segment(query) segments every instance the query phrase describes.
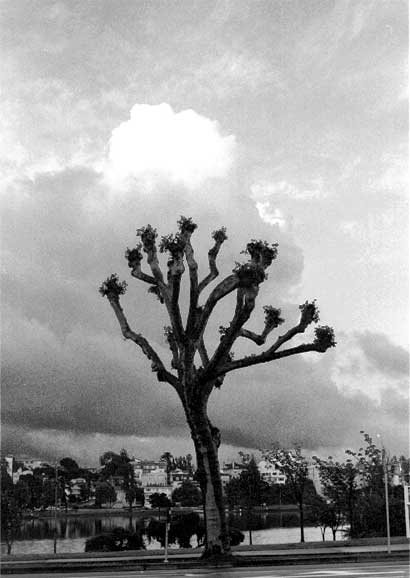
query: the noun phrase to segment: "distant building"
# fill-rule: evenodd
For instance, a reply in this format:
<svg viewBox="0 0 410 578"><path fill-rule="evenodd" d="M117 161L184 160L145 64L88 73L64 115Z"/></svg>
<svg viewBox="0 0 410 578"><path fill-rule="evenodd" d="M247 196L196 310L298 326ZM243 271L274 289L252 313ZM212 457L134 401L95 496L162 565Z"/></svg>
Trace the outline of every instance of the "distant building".
<svg viewBox="0 0 410 578"><path fill-rule="evenodd" d="M14 461L14 456L7 456L3 458L6 465L6 470L8 475L10 475L10 477L13 477Z"/></svg>
<svg viewBox="0 0 410 578"><path fill-rule="evenodd" d="M173 490L179 487L185 482L189 481L193 481L193 476L191 472L179 469L175 469L170 472L170 477L171 485Z"/></svg>
<svg viewBox="0 0 410 578"><path fill-rule="evenodd" d="M221 475L223 475L225 480L228 475L230 479L239 477L242 471L246 470L246 465L233 461L232 462L228 462L224 463L221 471Z"/></svg>
<svg viewBox="0 0 410 578"><path fill-rule="evenodd" d="M258 469L260 474L263 481L270 485L284 485L286 482L286 475L277 467L273 464L265 460L263 460L258 463Z"/></svg>
<svg viewBox="0 0 410 578"><path fill-rule="evenodd" d="M318 495L323 496L323 488L319 475L319 470L317 465L316 462L312 461L313 460L308 460L308 478L312 480L315 489Z"/></svg>

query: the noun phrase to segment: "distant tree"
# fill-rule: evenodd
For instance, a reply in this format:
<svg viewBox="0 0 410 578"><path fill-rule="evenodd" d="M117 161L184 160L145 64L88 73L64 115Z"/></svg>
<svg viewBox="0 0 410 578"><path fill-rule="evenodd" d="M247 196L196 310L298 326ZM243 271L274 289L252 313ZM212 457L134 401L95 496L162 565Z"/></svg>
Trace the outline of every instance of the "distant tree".
<svg viewBox="0 0 410 578"><path fill-rule="evenodd" d="M333 540L336 540L336 534L344 521L343 515L340 510L336 509L333 504L316 495L316 499L310 503L309 517L309 521L320 528L322 536L322 540L324 541L327 527L331 530L333 536Z"/></svg>
<svg viewBox="0 0 410 578"><path fill-rule="evenodd" d="M11 491L6 491L1 493L1 525L2 535L7 545L7 555L11 554L12 547L16 534L22 523L23 519L23 509L19 506L15 497Z"/></svg>
<svg viewBox="0 0 410 578"><path fill-rule="evenodd" d="M101 481L96 485L95 494L95 505L100 508L101 508L103 504L108 503L112 506L112 503L116 501L116 493L114 487L107 481Z"/></svg>
<svg viewBox="0 0 410 578"><path fill-rule="evenodd" d="M406 532L403 513L404 505L403 493L401 488L394 488L391 484L395 468L395 463L390 466L386 457L381 449L377 447L370 435L363 431L364 444L358 451L346 450L347 459L343 462L335 461L331 456L327 459L315 458L319 468L319 474L324 493L334 510L336 518L342 516L349 526L349 536L354 538L385 535L387 530L386 526L384 472L386 467L388 478L388 487L390 511L390 525L391 535L402 535Z"/></svg>
<svg viewBox="0 0 410 578"><path fill-rule="evenodd" d="M61 459L59 463L61 467L66 472L71 475L78 475L80 469L76 461L70 457L66 457Z"/></svg>
<svg viewBox="0 0 410 578"><path fill-rule="evenodd" d="M55 496L55 484L54 480L50 479L45 479L43 482L41 496L40 501L42 509L46 509L50 506L54 506L56 501Z"/></svg>
<svg viewBox="0 0 410 578"><path fill-rule="evenodd" d="M119 454L111 451L104 453L100 458L100 462L103 467L101 471L101 475L102 479L107 480L112 476L116 476L120 477L126 500L128 504L131 513L132 510L132 506L137 496L137 485L136 483L134 469L131 462L132 461L125 449L122 449Z"/></svg>
<svg viewBox="0 0 410 578"><path fill-rule="evenodd" d="M191 453L186 455L187 456L179 456L174 458L174 465L176 469L180 469L180 470L188 472L193 475L192 457Z"/></svg>
<svg viewBox="0 0 410 578"><path fill-rule="evenodd" d="M224 489L226 502L229 508L233 508L240 505L241 503L242 490L240 482L238 477L232 477L225 485Z"/></svg>
<svg viewBox="0 0 410 578"><path fill-rule="evenodd" d="M169 452L165 452L161 455L161 459L165 461L166 462L166 466L167 484L170 485L171 481L171 471L172 471L176 468L175 464L174 459L171 453Z"/></svg>
<svg viewBox="0 0 410 578"><path fill-rule="evenodd" d="M329 507L332 510L335 522L333 534L334 540L337 529L335 526L340 526L344 520L348 522L354 532L354 510L359 496L358 489L358 482L359 470L350 457L344 462L335 461L331 456L326 460L314 456L317 465L324 494L328 501Z"/></svg>
<svg viewBox="0 0 410 578"><path fill-rule="evenodd" d="M34 507L33 476L29 475L20 476L20 477L14 487L14 494L17 504L23 509L31 510Z"/></svg>
<svg viewBox="0 0 410 578"><path fill-rule="evenodd" d="M249 535L249 543L252 545L253 510L255 506L261 505L264 488L266 484L263 481L257 466L254 456L240 452L243 464L247 467L239 474L239 478L240 504L246 509L247 517L247 524Z"/></svg>
<svg viewBox="0 0 410 578"><path fill-rule="evenodd" d="M133 277L149 285L149 290L166 308L170 321L164 332L172 355L171 368L167 368L158 354L146 338L131 328L120 302L121 296L126 292L127 284L114 273L101 284L100 293L107 298L119 323L123 336L136 344L150 361L152 370L160 381L170 383L182 403L195 447L199 480L204 499L204 515L206 530L204 557L229 557L230 549L218 455L221 439L219 429L211 424L207 411L208 402L212 392L222 386L225 376L233 371L307 352L324 352L335 345L334 332L329 326L317 327L312 341L288 347L290 340L305 333L309 326L319 321L319 314L315 301L300 305L300 318L297 324L286 331L261 353L233 359L233 348L238 339L247 339L259 346L264 346L270 333L284 322L280 310L270 305L264 307L264 326L259 334L245 327L254 310L260 286L267 278L267 270L277 256L277 244L253 239L246 246L247 263L236 263L232 272L213 288L201 303L203 293L219 274L216 262L221 247L227 238L225 227L213 232L214 245L208 252L209 272L201 281L198 275L198 266L190 239L197 226L191 219L182 216L178 222L177 234L164 236L157 247L157 231L150 224L137 230L137 234L141 241L135 248L126 250L126 258ZM220 340L212 353L206 345L205 336L209 320L221 301L236 292L236 304L229 327L220 327ZM182 277L185 271L185 262L189 271L189 303L184 323L180 301ZM157 250L167 254L167 273L164 275ZM150 270L150 275L141 269L145 252Z"/></svg>
<svg viewBox="0 0 410 578"><path fill-rule="evenodd" d="M142 487L136 486L135 485L134 492L134 501L141 505L142 506L144 506L145 500L144 491Z"/></svg>
<svg viewBox="0 0 410 578"><path fill-rule="evenodd" d="M299 511L300 529L300 541L304 543L304 507L308 476L308 462L301 452L301 448L297 446L292 450L284 450L280 448L274 448L271 450L264 452L264 459L276 466L286 477L286 481L292 492L295 502L298 506Z"/></svg>
<svg viewBox="0 0 410 578"><path fill-rule="evenodd" d="M172 503L165 493L159 493L157 492L152 494L149 498L150 503L152 508L156 508L159 510L162 508L170 508L172 505Z"/></svg>
<svg viewBox="0 0 410 578"><path fill-rule="evenodd" d="M193 482L189 481L184 481L181 486L175 489L172 494L172 501L179 504L184 507L188 507L190 506L195 507L203 505L202 494L198 487Z"/></svg>
<svg viewBox="0 0 410 578"><path fill-rule="evenodd" d="M5 540L7 547L7 554L11 555L12 546L17 532L21 525L23 516L23 510L16 499L15 492L15 488L11 476L8 474L6 462L2 459L0 466L0 478L1 500L1 523L2 539Z"/></svg>

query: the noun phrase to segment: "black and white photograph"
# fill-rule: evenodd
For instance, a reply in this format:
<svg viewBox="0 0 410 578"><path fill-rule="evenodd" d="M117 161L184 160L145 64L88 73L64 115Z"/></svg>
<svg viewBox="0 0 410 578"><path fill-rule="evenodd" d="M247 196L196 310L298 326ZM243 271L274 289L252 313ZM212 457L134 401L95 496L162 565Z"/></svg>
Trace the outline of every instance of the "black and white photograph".
<svg viewBox="0 0 410 578"><path fill-rule="evenodd" d="M1 535L2 573L45 575L202 575L234 577L408 576L410 527L409 366L409 218L408 3L404 0L0 0L0 94L1 264Z"/></svg>

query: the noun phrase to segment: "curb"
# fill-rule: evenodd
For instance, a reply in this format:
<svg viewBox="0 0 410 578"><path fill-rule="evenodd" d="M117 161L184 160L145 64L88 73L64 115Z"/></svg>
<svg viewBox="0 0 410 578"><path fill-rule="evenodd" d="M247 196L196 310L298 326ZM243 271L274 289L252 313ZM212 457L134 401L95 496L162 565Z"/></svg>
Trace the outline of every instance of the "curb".
<svg viewBox="0 0 410 578"><path fill-rule="evenodd" d="M319 564L345 562L353 562L383 560L409 560L409 552L405 550L398 550L390 553L380 551L350 552L310 554L306 552L283 554L264 554L256 556L248 555L235 556L231 563L216 565L208 565L198 559L181 559L170 560L167 564L161 559L108 558L97 560L78 559L74 560L54 559L18 561L6 561L2 563L1 568L2 574L13 574L69 571L71 572L108 570L152 570L204 568L231 568L243 566L271 566L309 564Z"/></svg>

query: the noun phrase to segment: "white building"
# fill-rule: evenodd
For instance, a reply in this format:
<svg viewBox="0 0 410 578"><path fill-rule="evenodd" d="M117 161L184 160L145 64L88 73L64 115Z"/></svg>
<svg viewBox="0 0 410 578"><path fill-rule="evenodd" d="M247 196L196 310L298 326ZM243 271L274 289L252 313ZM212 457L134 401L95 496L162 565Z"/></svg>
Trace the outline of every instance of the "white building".
<svg viewBox="0 0 410 578"><path fill-rule="evenodd" d="M262 479L264 481L270 485L278 484L283 486L286 482L286 475L279 470L275 465L265 460L263 460L258 463L258 469Z"/></svg>

